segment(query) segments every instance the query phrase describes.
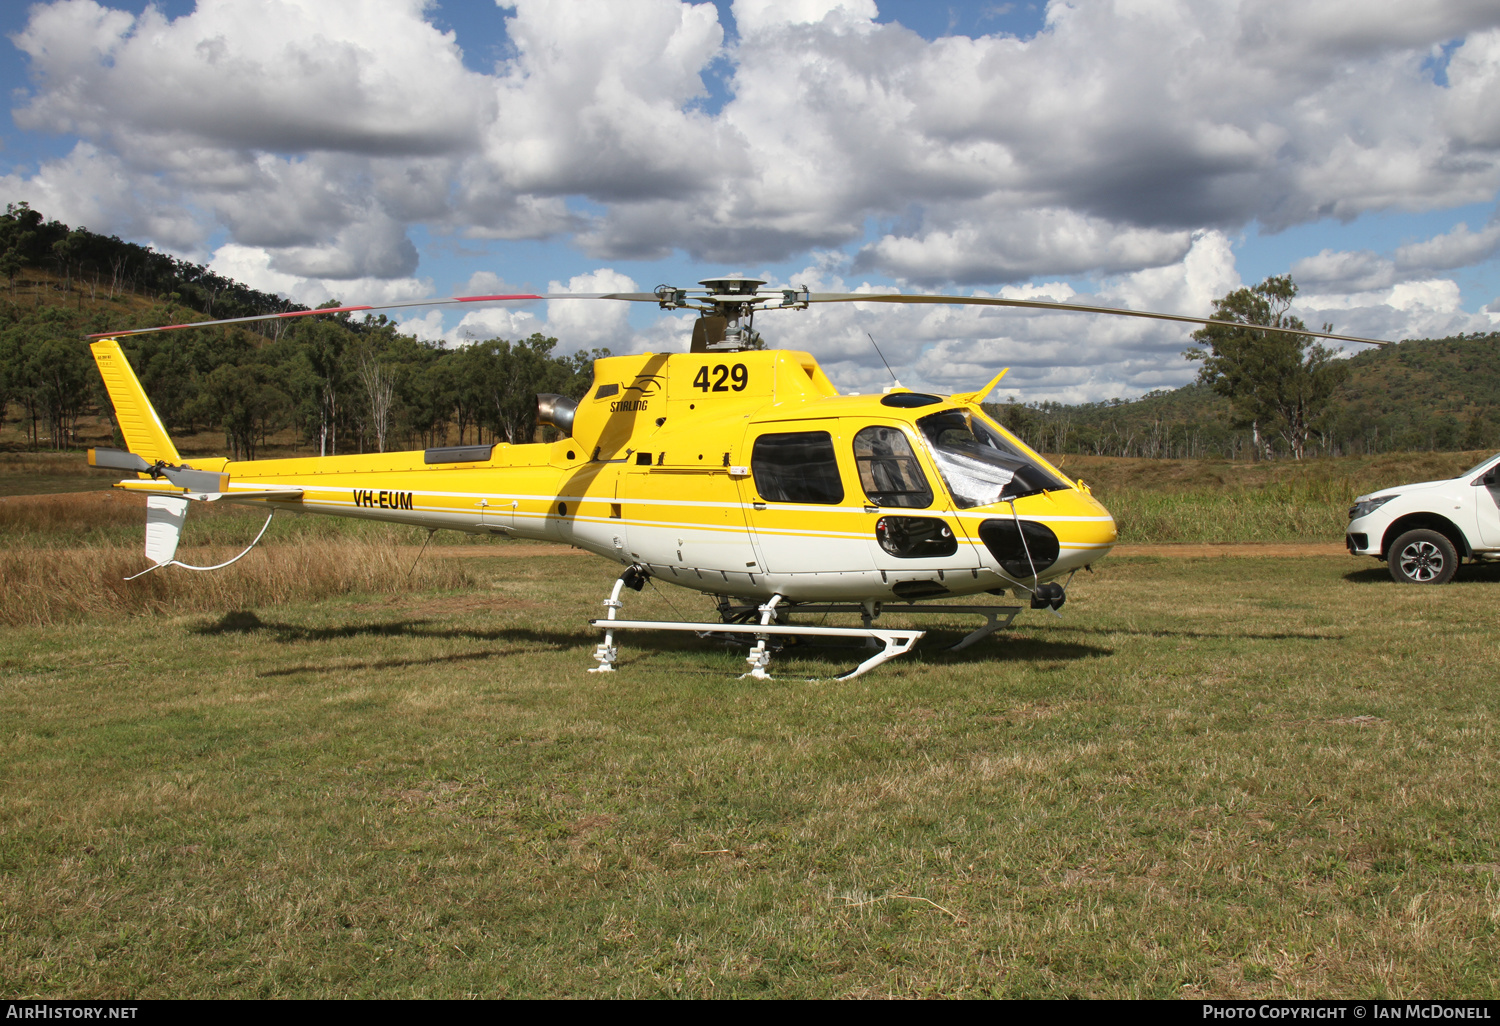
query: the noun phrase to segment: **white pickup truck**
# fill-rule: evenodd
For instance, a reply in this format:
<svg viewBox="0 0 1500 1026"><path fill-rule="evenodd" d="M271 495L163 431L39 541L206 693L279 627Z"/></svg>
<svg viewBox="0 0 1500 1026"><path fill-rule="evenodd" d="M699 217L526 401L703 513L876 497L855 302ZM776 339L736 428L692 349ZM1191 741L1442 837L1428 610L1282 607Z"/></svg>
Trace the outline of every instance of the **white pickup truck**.
<svg viewBox="0 0 1500 1026"><path fill-rule="evenodd" d="M1500 452L1453 479L1418 483L1382 490L1358 497L1349 514L1346 544L1351 554L1372 556L1386 561L1391 575L1398 582L1439 585L1452 579L1462 558L1477 561L1500 560Z"/></svg>

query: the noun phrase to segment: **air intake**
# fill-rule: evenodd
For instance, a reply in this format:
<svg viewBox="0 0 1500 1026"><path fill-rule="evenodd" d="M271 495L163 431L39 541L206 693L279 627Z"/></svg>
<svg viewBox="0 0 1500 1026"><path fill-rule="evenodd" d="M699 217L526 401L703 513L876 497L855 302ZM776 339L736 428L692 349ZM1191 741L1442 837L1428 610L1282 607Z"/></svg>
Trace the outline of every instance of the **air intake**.
<svg viewBox="0 0 1500 1026"><path fill-rule="evenodd" d="M978 533L984 544L1006 573L1015 579L1032 578L1034 574L1039 574L1056 562L1061 551L1057 536L1045 525L1034 521L1001 519L989 519L980 524Z"/></svg>

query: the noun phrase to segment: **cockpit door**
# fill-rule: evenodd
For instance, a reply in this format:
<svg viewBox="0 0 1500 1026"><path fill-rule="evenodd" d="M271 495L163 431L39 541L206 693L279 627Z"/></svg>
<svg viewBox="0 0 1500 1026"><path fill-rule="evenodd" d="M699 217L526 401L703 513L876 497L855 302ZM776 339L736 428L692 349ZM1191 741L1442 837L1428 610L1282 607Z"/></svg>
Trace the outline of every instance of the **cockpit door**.
<svg viewBox="0 0 1500 1026"><path fill-rule="evenodd" d="M917 444L901 425L876 423L855 431L849 445L864 506L859 522L873 564L893 579L934 580L945 587L948 573L969 574L982 565L940 480L930 478L917 454ZM931 593L942 594L937 587Z"/></svg>
<svg viewBox="0 0 1500 1026"><path fill-rule="evenodd" d="M739 479L741 500L765 573L850 573L869 569L869 558L857 522L860 511L858 490L845 479L838 451L841 440L838 420L822 419L757 424L751 427L744 446L751 474Z"/></svg>

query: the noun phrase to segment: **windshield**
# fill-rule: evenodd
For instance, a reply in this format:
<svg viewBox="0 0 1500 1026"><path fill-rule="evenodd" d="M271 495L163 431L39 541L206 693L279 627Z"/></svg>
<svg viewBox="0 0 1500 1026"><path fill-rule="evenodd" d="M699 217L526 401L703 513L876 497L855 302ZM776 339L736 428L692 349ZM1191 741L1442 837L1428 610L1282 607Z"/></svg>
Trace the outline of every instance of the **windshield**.
<svg viewBox="0 0 1500 1026"><path fill-rule="evenodd" d="M965 508L1071 487L980 418L965 410L951 409L919 419L917 423L931 446L936 463L958 507Z"/></svg>
<svg viewBox="0 0 1500 1026"><path fill-rule="evenodd" d="M1476 473L1488 466L1499 454L1494 454L1487 457L1471 468L1458 475L1458 477L1467 477Z"/></svg>

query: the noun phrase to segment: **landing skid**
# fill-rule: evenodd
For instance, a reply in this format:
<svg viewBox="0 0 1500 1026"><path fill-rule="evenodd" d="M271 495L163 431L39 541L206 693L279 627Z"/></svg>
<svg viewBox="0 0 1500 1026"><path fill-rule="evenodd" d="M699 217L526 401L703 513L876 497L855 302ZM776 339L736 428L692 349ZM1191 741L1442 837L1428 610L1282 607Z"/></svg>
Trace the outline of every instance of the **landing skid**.
<svg viewBox="0 0 1500 1026"><path fill-rule="evenodd" d="M925 632L918 630L892 630L868 628L848 628L766 624L720 624L700 622L646 621L634 620L592 620L590 625L612 631L626 629L680 631L693 632L703 637L728 633L745 635L750 639L772 636L839 637L858 640L874 639L884 646L852 670L835 678L839 680L852 679L895 657L905 654ZM766 670L770 656L758 645L750 656L751 670L742 676L758 679L771 679Z"/></svg>
<svg viewBox="0 0 1500 1026"><path fill-rule="evenodd" d="M783 596L775 595L766 604L733 606L723 598L718 609L723 622L625 620L617 618L623 588L639 591L651 574L646 568L634 564L622 573L605 603L608 618L591 620L590 625L605 630L604 642L597 647L593 656L599 665L589 670L596 673L613 672L619 654L613 638L617 630L660 630L696 633L700 638L743 639L754 644L747 659L751 669L741 678L772 679L766 671L771 659L769 642L774 638L842 638L880 649L837 680L850 680L893 658L909 652L926 631L877 628L871 625L882 612L882 604L874 601L860 603L783 604ZM1009 625L1021 610L1019 606L969 606L925 604L909 604L897 608L895 612L937 612L975 614L986 617L986 623L962 639L948 651L958 651ZM789 613L859 613L864 625L858 628L802 625L781 622Z"/></svg>

